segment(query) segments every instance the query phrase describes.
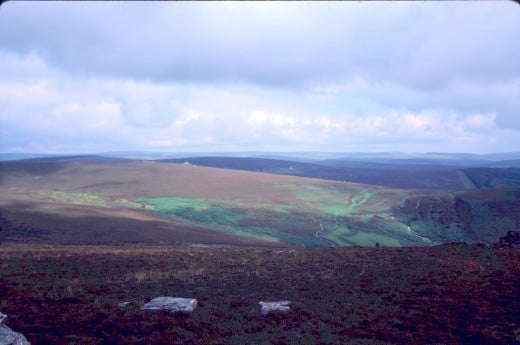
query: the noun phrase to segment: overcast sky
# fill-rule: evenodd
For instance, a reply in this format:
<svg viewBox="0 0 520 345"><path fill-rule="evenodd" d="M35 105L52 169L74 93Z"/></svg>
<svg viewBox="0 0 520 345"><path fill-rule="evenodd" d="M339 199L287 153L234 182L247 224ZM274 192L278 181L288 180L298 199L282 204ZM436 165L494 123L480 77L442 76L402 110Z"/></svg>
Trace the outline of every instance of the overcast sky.
<svg viewBox="0 0 520 345"><path fill-rule="evenodd" d="M0 8L0 152L86 153L126 150L182 152L193 151L328 151L475 152L520 151L520 6L513 2L279 2L17 2L5 2Z"/></svg>

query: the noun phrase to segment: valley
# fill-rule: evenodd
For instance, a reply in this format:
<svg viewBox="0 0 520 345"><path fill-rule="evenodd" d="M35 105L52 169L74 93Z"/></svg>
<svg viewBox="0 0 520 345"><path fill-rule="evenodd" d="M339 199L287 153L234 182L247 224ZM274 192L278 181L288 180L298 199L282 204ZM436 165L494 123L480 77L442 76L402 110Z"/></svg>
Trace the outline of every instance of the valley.
<svg viewBox="0 0 520 345"><path fill-rule="evenodd" d="M520 192L517 169L478 169L450 170L454 179L460 182L461 174L480 188L446 191L442 185L438 191L395 187L393 182L415 172L412 165L403 176L398 173L404 169L388 170L386 174L395 178L382 179L380 185L373 185L292 175L199 166L188 162L178 163L159 161L118 160L73 157L65 160L41 159L0 163L0 197L1 227L0 240L10 242L26 242L66 244L115 244L128 243L204 245L240 245L279 246L318 248L333 246L420 246L456 241L494 243L509 230L515 230L520 225ZM257 159L255 167L270 165L273 171L289 161ZM446 170L437 177L446 178ZM423 166L417 174L427 171ZM229 157L221 162L233 162ZM243 164L245 159L237 159L238 163ZM374 172L366 169L367 176Z"/></svg>

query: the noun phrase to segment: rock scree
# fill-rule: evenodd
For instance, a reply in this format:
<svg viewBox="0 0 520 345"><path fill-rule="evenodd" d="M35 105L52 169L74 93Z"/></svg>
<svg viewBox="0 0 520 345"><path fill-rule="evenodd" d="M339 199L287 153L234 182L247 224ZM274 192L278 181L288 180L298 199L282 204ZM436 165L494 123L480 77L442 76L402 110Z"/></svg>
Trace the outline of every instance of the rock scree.
<svg viewBox="0 0 520 345"><path fill-rule="evenodd" d="M197 306L197 300L190 298L168 297L156 297L142 306L140 310L167 310L174 313L177 312L185 312L190 313L194 311Z"/></svg>
<svg viewBox="0 0 520 345"><path fill-rule="evenodd" d="M0 345L30 345L26 338L20 333L14 331L5 325L3 323L4 319L8 316L0 312Z"/></svg>
<svg viewBox="0 0 520 345"><path fill-rule="evenodd" d="M264 302L262 301L258 303L261 305L261 311L262 315L265 315L272 312L287 312L291 309L290 308L289 304L292 302L288 301L280 301Z"/></svg>

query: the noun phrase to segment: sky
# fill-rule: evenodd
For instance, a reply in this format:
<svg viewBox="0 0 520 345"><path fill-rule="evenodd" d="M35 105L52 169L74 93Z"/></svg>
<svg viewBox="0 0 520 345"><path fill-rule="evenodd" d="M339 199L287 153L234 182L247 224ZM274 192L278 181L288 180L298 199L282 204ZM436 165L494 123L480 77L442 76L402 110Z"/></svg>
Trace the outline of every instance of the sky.
<svg viewBox="0 0 520 345"><path fill-rule="evenodd" d="M409 2L32 2L12 1L0 6L0 153L88 153L118 151L189 152L460 152L483 153L520 151L520 5L511 1Z"/></svg>

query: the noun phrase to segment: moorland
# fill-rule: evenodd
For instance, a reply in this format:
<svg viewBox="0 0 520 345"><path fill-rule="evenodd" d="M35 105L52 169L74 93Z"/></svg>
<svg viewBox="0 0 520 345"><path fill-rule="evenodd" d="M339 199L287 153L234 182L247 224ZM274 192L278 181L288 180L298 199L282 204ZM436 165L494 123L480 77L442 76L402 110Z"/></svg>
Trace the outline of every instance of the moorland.
<svg viewBox="0 0 520 345"><path fill-rule="evenodd" d="M129 160L92 156L62 157L0 162L0 225L4 229L0 237L5 242L47 242L59 244L119 244L123 243L288 246L316 248L348 245L375 246L418 246L460 241L494 243L509 230L514 230L520 225L520 167L503 168L405 163L352 162L345 160L328 160L313 163L259 158L195 157L173 160Z"/></svg>
<svg viewBox="0 0 520 345"><path fill-rule="evenodd" d="M4 323L25 335L32 344L242 344L246 343L269 344L401 344L520 344L520 255L517 248L496 244L508 231L520 228L520 155L471 156L437 155L433 157L369 156L268 156L234 157L196 156L131 158L121 155L35 157L0 161L0 310L10 316ZM192 315L142 311L138 306L158 295L196 297L200 304ZM264 316L259 313L259 300L292 300L290 313ZM122 301L131 302L127 308L117 306Z"/></svg>
<svg viewBox="0 0 520 345"><path fill-rule="evenodd" d="M425 247L345 247L314 250L307 249L203 248L168 246L88 246L20 245L0 246L0 310L9 316L5 323L13 329L23 333L32 344L480 344L520 344L520 250L457 244ZM192 315L140 310L140 306L152 298L165 295L198 298L199 305ZM286 314L261 315L258 302L263 300L291 300L291 311ZM131 302L125 309L118 306L119 302Z"/></svg>

